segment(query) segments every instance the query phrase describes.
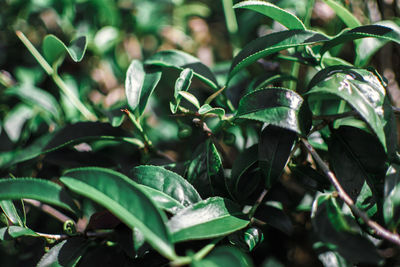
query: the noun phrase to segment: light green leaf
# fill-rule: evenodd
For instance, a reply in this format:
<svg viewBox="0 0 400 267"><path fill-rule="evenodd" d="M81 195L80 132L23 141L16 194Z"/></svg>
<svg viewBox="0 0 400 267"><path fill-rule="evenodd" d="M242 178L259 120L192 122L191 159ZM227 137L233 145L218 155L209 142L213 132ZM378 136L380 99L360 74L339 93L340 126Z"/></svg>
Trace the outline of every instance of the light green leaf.
<svg viewBox="0 0 400 267"><path fill-rule="evenodd" d="M55 36L50 34L45 37L43 41L42 48L44 56L51 66L55 63L60 63L56 61L59 61L67 52L75 62L81 61L83 57L86 50L87 45L87 41L85 36L78 37L78 38L72 41L68 47L58 38Z"/></svg>
<svg viewBox="0 0 400 267"><path fill-rule="evenodd" d="M0 180L0 200L17 200L25 198L38 200L42 202L54 205L79 214L78 209L72 199L63 188L59 185L53 182L47 180L35 178L21 178L13 179L9 178L5 178Z"/></svg>
<svg viewBox="0 0 400 267"><path fill-rule="evenodd" d="M191 103L198 109L200 108L200 104L197 98L192 94L188 92L184 91L179 91L179 95L180 95L185 98L185 99Z"/></svg>
<svg viewBox="0 0 400 267"><path fill-rule="evenodd" d="M188 68L192 69L194 77L195 76L209 86L214 89L218 89L219 87L216 79L214 75L208 67L200 62L197 58L187 53L175 50L165 50L157 53L148 59L143 63L146 65L155 65L157 66L173 68L181 70Z"/></svg>
<svg viewBox="0 0 400 267"><path fill-rule="evenodd" d="M201 197L193 186L189 182L179 175L162 167L146 165L142 165L132 169L131 174L134 180L140 184L147 186L162 192L166 194L174 199L184 206L188 206L201 201Z"/></svg>
<svg viewBox="0 0 400 267"><path fill-rule="evenodd" d="M15 206L11 200L1 200L0 203L0 208L1 208L8 219L9 220L10 220L12 224L16 225L17 224L22 227L24 226L24 223L20 217L17 211Z"/></svg>
<svg viewBox="0 0 400 267"><path fill-rule="evenodd" d="M9 227L8 228L8 233L12 238L16 238L24 236L31 236L38 237L39 235L35 232L32 230L28 228L17 226L11 226Z"/></svg>
<svg viewBox="0 0 400 267"><path fill-rule="evenodd" d="M306 28L302 21L297 17L291 13L275 5L268 2L260 1L244 1L240 2L233 6L233 8L243 8L252 10L260 13L278 22L287 28L291 30L298 29L305 30Z"/></svg>
<svg viewBox="0 0 400 267"><path fill-rule="evenodd" d="M183 96L178 93L181 91L188 91L191 84L192 76L193 78L193 73L192 69L188 68L185 68L180 74L180 75L177 80L176 79L174 94L175 102L176 103L171 105L171 111L174 115L175 114L179 106L182 97Z"/></svg>
<svg viewBox="0 0 400 267"><path fill-rule="evenodd" d="M220 117L221 119L225 114L225 110L221 108L213 108L208 104L203 104L198 111L198 113L202 115L207 114L214 114Z"/></svg>
<svg viewBox="0 0 400 267"><path fill-rule="evenodd" d="M162 255L170 259L175 259L176 255L171 240L170 234L164 223L166 219L164 214L160 212L153 202L140 190L138 185L127 177L117 172L104 168L89 167L85 168L80 168L67 171L60 179L69 189L94 201L108 209L112 213L133 230L136 226L142 232L147 242Z"/></svg>
<svg viewBox="0 0 400 267"><path fill-rule="evenodd" d="M334 0L323 0L326 4L332 8L340 19L345 23L347 27L352 28L354 28L362 25L358 19L348 10L343 6L336 1Z"/></svg>
<svg viewBox="0 0 400 267"><path fill-rule="evenodd" d="M212 197L197 203L179 212L169 220L168 225L173 237L174 242L179 242L188 240L205 239L223 236L241 229L245 227L249 224L249 221L241 211L240 207L230 200L219 197Z"/></svg>
<svg viewBox="0 0 400 267"><path fill-rule="evenodd" d="M240 267L249 267L253 266L252 262L248 255L247 255L237 248L229 246L221 246L223 247L218 247L213 250L207 257L199 261L193 262L191 266L196 267L217 267L221 266Z"/></svg>
<svg viewBox="0 0 400 267"><path fill-rule="evenodd" d="M138 183L139 188L151 199L158 208L169 212L172 214L176 214L177 212L185 207L175 199L163 192L155 189L151 187L139 184Z"/></svg>
<svg viewBox="0 0 400 267"><path fill-rule="evenodd" d="M125 87L125 91L129 106L133 110L139 109L137 110L140 116L143 112L151 95L161 78L161 72L159 68L155 68L146 70L141 62L137 60L133 60L130 65L128 69L126 74Z"/></svg>
<svg viewBox="0 0 400 267"><path fill-rule="evenodd" d="M306 30L289 30L285 31L277 32L260 37L247 44L233 60L230 69L227 83L237 72L255 62L261 58L263 58L277 52L293 47L303 46L328 41L328 37L320 33Z"/></svg>

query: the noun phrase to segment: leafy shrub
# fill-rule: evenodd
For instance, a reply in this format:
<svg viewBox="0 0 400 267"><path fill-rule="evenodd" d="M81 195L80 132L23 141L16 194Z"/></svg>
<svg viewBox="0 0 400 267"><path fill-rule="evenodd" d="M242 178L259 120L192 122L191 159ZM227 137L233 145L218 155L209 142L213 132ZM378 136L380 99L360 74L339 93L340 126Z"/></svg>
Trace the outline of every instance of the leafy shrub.
<svg viewBox="0 0 400 267"><path fill-rule="evenodd" d="M400 43L400 33L394 20L364 26L344 7L334 0L324 0L348 28L333 36L309 27L313 1L309 1L303 21L293 14L271 3L260 1L243 1L233 7L271 19L286 27L249 41L241 48L234 15L227 0L222 2L236 56L227 64L219 64L212 69L187 52L172 49L149 53L144 60L134 59L129 63L119 55L114 59L118 68L126 68L125 90L126 98L108 107L88 103L84 96L85 79L78 78L80 89L70 76L62 75L64 60L83 63L86 51L109 58L110 47L116 49L117 28L103 28L101 34L107 40L92 47L84 35L66 44L53 34L42 38L42 54L20 30L16 34L61 93L53 94L35 86L43 78L39 72L20 69L20 80L16 84L3 72L1 77L5 96L21 100L12 105L3 119L1 137L0 169L4 178L0 180L1 218L0 238L5 254L19 253L20 263L24 258L37 259L25 251L43 252L43 244L36 240L46 240L44 252L36 266L131 266L138 265L249 266L255 264L274 266L285 264L338 266L398 264L399 228L399 157L397 151L397 125L395 114L399 112L390 102L385 78L371 67L365 67L379 48L388 42ZM157 31L157 24L136 16L138 35ZM354 40L354 65L341 56L340 50ZM192 7L205 14L210 10L197 2L197 6L175 5L176 10ZM111 14L118 21L114 6L103 1L105 14ZM145 1L141 9L150 8L154 14L161 14L155 5ZM64 4L64 16L68 15L69 4ZM62 226L44 213L62 221Z"/></svg>

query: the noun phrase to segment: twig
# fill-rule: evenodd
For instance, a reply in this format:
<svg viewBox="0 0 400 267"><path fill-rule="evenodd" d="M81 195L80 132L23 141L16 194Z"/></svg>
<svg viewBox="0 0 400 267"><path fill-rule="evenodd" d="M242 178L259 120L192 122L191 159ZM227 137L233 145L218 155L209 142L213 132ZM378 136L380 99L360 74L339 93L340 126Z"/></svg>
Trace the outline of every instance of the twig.
<svg viewBox="0 0 400 267"><path fill-rule="evenodd" d="M341 185L333 172L329 169L328 165L324 162L316 151L306 139L302 138L301 140L316 162L327 177L336 190L340 198L349 206L352 211L354 215L360 218L373 230L376 235L393 243L400 246L400 235L392 232L384 228L376 222L370 219L366 213L361 210L355 205L353 200L350 197L345 191Z"/></svg>
<svg viewBox="0 0 400 267"><path fill-rule="evenodd" d="M254 217L250 219L250 223L253 225L260 226L258 227L262 227L266 225L267 225L267 223L261 220Z"/></svg>
<svg viewBox="0 0 400 267"><path fill-rule="evenodd" d="M65 222L72 219L62 213L61 212L46 204L44 204L36 200L30 199L23 199L23 201L32 205L33 206L38 208L57 219L58 220L64 223Z"/></svg>
<svg viewBox="0 0 400 267"><path fill-rule="evenodd" d="M69 238L71 236L69 236L65 234L49 234L36 232L37 235L44 238L49 239L56 241L61 241Z"/></svg>
<svg viewBox="0 0 400 267"><path fill-rule="evenodd" d="M36 232L37 235L44 238L53 240L58 241L60 241L73 237L65 234L48 234L44 233ZM76 236L80 236L88 238L97 238L106 237L113 233L113 231L109 231L105 232L89 232L82 234L84 233L80 233Z"/></svg>
<svg viewBox="0 0 400 267"><path fill-rule="evenodd" d="M327 115L313 116L314 121L315 120L325 120L334 121L334 120L343 118L352 116L356 116L360 115L355 111L354 110L350 111L342 113L330 115Z"/></svg>
<svg viewBox="0 0 400 267"><path fill-rule="evenodd" d="M264 189L249 212L249 218L253 218L254 215L258 207L262 202L268 191L267 189Z"/></svg>

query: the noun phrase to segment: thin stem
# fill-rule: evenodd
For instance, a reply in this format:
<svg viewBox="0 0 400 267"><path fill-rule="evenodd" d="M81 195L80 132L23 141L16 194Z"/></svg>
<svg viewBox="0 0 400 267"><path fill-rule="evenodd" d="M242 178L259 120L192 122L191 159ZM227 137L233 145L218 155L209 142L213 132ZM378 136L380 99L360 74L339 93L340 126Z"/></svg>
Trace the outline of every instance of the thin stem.
<svg viewBox="0 0 400 267"><path fill-rule="evenodd" d="M69 236L65 234L49 234L36 232L37 235L46 239L50 239L56 241L61 241L69 238L71 236Z"/></svg>
<svg viewBox="0 0 400 267"><path fill-rule="evenodd" d="M373 230L376 235L393 243L400 246L400 235L393 233L388 230L384 228L376 222L370 219L367 214L358 208L350 197L345 191L338 180L333 172L329 169L328 165L324 162L316 151L306 139L302 138L301 140L318 165L334 187L337 192L339 197L347 204L352 211L354 215L360 218Z"/></svg>
<svg viewBox="0 0 400 267"><path fill-rule="evenodd" d="M262 202L268 191L267 189L264 189L261 193L257 200L256 200L255 204L254 204L249 212L249 218L253 218L254 215L257 209Z"/></svg>
<svg viewBox="0 0 400 267"><path fill-rule="evenodd" d="M50 206L46 204L44 204L36 200L28 199L23 199L23 201L30 204L35 207L40 209L58 220L63 223L69 220L73 220L71 218L65 215L59 211Z"/></svg>
<svg viewBox="0 0 400 267"><path fill-rule="evenodd" d="M235 13L233 9L233 4L232 0L222 0L222 3L225 16L226 24L228 31L229 32L233 47L233 54L236 55L239 51L239 40L237 35L238 31L238 26Z"/></svg>
<svg viewBox="0 0 400 267"><path fill-rule="evenodd" d="M351 111L345 112L337 114L329 115L327 115L313 116L313 120L324 120L335 121L333 120L344 118L353 116L357 116L360 114L353 110Z"/></svg>
<svg viewBox="0 0 400 267"><path fill-rule="evenodd" d="M51 67L45 59L21 31L16 31L16 34L23 43L38 62L48 75L52 77L53 80L56 84L67 97L71 103L75 106L86 119L92 121L96 121L97 117L85 107L85 106L75 95L68 87L53 68Z"/></svg>
<svg viewBox="0 0 400 267"><path fill-rule="evenodd" d="M131 121L135 127L140 133L145 143L145 146L148 148L152 147L152 142L151 142L141 126L136 119L132 113L127 109L121 109L121 111L125 112L128 116Z"/></svg>

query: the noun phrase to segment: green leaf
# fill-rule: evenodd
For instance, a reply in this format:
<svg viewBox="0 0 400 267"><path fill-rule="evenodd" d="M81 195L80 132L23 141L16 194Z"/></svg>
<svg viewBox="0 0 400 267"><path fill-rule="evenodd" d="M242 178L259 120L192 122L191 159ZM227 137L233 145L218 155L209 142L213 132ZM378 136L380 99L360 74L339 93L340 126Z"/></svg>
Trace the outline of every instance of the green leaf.
<svg viewBox="0 0 400 267"><path fill-rule="evenodd" d="M130 65L128 69L126 74L125 87L125 91L129 106L133 111L137 109L140 116L145 109L145 108L150 97L161 78L161 72L159 68L145 69L142 63L138 60L133 60Z"/></svg>
<svg viewBox="0 0 400 267"><path fill-rule="evenodd" d="M222 108L213 108L208 104L203 104L198 111L199 114L201 115L210 114L214 114L221 118L225 115L225 110Z"/></svg>
<svg viewBox="0 0 400 267"><path fill-rule="evenodd" d="M323 0L326 4L332 8L340 19L345 23L347 27L352 28L354 28L362 25L356 17L348 10L343 6L336 1L334 0Z"/></svg>
<svg viewBox="0 0 400 267"><path fill-rule="evenodd" d="M227 192L224 173L221 159L219 154L215 146L212 141L209 139L197 147L193 154L195 155L193 159L190 163L188 167L187 174L187 179L198 191L202 197L214 196L217 195L223 196L227 195Z"/></svg>
<svg viewBox="0 0 400 267"><path fill-rule="evenodd" d="M148 198L152 199L154 203L158 208L169 212L172 214L176 214L177 212L185 207L175 199L163 192L147 186L139 184L139 188L148 196Z"/></svg>
<svg viewBox="0 0 400 267"><path fill-rule="evenodd" d="M123 131L122 129L113 127L107 123L93 122L81 122L69 125L68 125L61 129L41 137L29 146L25 148L0 153L0 168L6 168L14 164L29 160L35 158L40 155L54 151L63 147L93 140L117 140L119 141L137 145L135 141L128 132Z"/></svg>
<svg viewBox="0 0 400 267"><path fill-rule="evenodd" d="M379 25L367 25L363 26L357 27L350 30L346 30L336 36L332 39L324 43L320 51L321 55L328 51L335 46L340 44L358 39L371 37L376 38L382 39L395 42L400 44L400 33L388 27L383 26Z"/></svg>
<svg viewBox="0 0 400 267"><path fill-rule="evenodd" d="M274 185L278 181L285 166L289 158L290 153L294 142L296 137L296 133L292 131L280 128L273 125L269 125L263 129L261 133L258 150L259 161L259 165L263 174L266 188L268 189Z"/></svg>
<svg viewBox="0 0 400 267"><path fill-rule="evenodd" d="M63 188L59 185L53 182L47 180L35 178L21 178L13 179L9 178L5 178L0 180L0 200L17 200L25 198L38 200L42 202L54 205L60 207L78 214L78 209L72 199Z"/></svg>
<svg viewBox="0 0 400 267"><path fill-rule="evenodd" d="M218 247L213 250L207 257L199 261L196 261L191 264L191 266L196 267L217 267L221 266L240 267L249 267L253 266L252 262L248 255L247 255L237 248L229 246L221 246L223 247Z"/></svg>
<svg viewBox="0 0 400 267"><path fill-rule="evenodd" d="M395 230L398 226L400 222L400 189L400 166L396 164L392 164L388 169L385 179L383 202L383 214L386 225L392 230Z"/></svg>
<svg viewBox="0 0 400 267"><path fill-rule="evenodd" d="M238 231L229 236L229 240L231 244L232 244L247 252L249 252L253 250L258 245L263 242L264 238L262 231L259 228L253 227L244 230Z"/></svg>
<svg viewBox="0 0 400 267"><path fill-rule="evenodd" d="M192 69L194 77L195 76L209 86L214 89L218 89L219 87L216 79L214 75L208 67L200 62L197 58L187 53L175 50L165 50L157 53L148 59L143 63L146 65L155 65L157 66L173 68L181 70L188 68Z"/></svg>
<svg viewBox="0 0 400 267"><path fill-rule="evenodd" d="M12 238L16 238L24 236L31 236L36 237L40 236L37 233L30 229L25 227L15 226L9 226L8 229L8 233Z"/></svg>
<svg viewBox="0 0 400 267"><path fill-rule="evenodd" d="M131 171L131 175L136 182L143 185L147 186L162 192L166 194L179 202L182 206L188 206L201 201L201 197L193 186L186 180L178 174L161 167L157 166L144 166L146 165L136 167Z"/></svg>
<svg viewBox="0 0 400 267"><path fill-rule="evenodd" d="M342 66L337 66L324 69L315 75L313 79L309 84L310 91L307 92L309 104L312 110L316 110L312 106L326 106L323 101L325 96L332 96L345 100L353 109L359 113L362 118L371 128L377 136L388 155L392 155L396 146L396 132L393 112L388 98L386 95L386 91L379 78L369 71L365 70Z"/></svg>
<svg viewBox="0 0 400 267"><path fill-rule="evenodd" d="M376 38L365 38L361 40L356 44L356 52L355 54L356 56L354 65L360 67L365 67L371 59L376 52L386 44L390 41L389 40ZM397 24L392 21L380 21L375 24L387 27L392 28L395 32L399 33L400 32L400 28Z"/></svg>
<svg viewBox="0 0 400 267"><path fill-rule="evenodd" d="M169 232L164 223L166 219L164 214L160 212L153 202L140 190L138 185L127 177L117 172L108 169L91 167L80 168L67 171L60 179L69 189L98 203L106 208L128 226L132 229L136 226L143 234L147 242L162 255L170 259L174 259L176 257Z"/></svg>
<svg viewBox="0 0 400 267"><path fill-rule="evenodd" d="M184 91L179 91L179 95L183 97L192 104L198 109L200 109L200 104L197 98L192 94L188 92Z"/></svg>
<svg viewBox="0 0 400 267"><path fill-rule="evenodd" d="M244 1L240 2L233 6L233 8L243 8L252 10L262 14L278 22L290 30L300 29L301 30L305 30L306 28L302 21L297 17L291 13L273 4L267 2L261 1Z"/></svg>
<svg viewBox="0 0 400 267"><path fill-rule="evenodd" d="M288 30L270 34L257 38L246 45L233 60L229 72L228 83L231 78L242 69L246 67L260 59L280 51L293 47L303 46L328 41L328 37L320 33L306 30Z"/></svg>
<svg viewBox="0 0 400 267"><path fill-rule="evenodd" d="M18 224L18 225L22 227L24 226L24 222L23 221L20 217L17 211L15 206L11 200L4 200L0 201L0 208L1 208L8 219L14 225Z"/></svg>
<svg viewBox="0 0 400 267"><path fill-rule="evenodd" d="M78 238L70 238L66 240L61 241L61 242L54 246L45 254L43 256L35 267L55 267L74 266L78 263L81 258L86 251L88 247L89 243L88 241L82 238L76 237Z"/></svg>
<svg viewBox="0 0 400 267"><path fill-rule="evenodd" d="M301 134L303 127L299 117L300 110L303 102L302 97L295 92L288 89L271 87L251 92L241 98L237 112L235 117L238 118L249 119L263 122L290 130Z"/></svg>
<svg viewBox="0 0 400 267"><path fill-rule="evenodd" d="M182 91L188 91L191 84L192 76L193 78L193 73L192 69L186 68L180 73L180 77L176 80L174 93L175 103L173 106L172 113L175 114L179 106L182 96L180 93Z"/></svg>
<svg viewBox="0 0 400 267"><path fill-rule="evenodd" d="M72 59L76 62L81 61L83 57L86 50L87 44L87 40L85 36L78 37L78 38L72 41L68 47L58 38L55 36L50 34L45 37L43 41L42 48L44 56L51 66L58 61L67 53L69 54Z"/></svg>
<svg viewBox="0 0 400 267"><path fill-rule="evenodd" d="M178 242L190 240L205 239L213 238L230 234L247 226L249 222L241 211L240 207L230 200L219 197L212 197L197 203L179 212L169 220L168 225L171 232L174 242Z"/></svg>
<svg viewBox="0 0 400 267"><path fill-rule="evenodd" d="M335 198L325 194L321 194L314 200L312 215L312 224L320 239L323 241L334 245L339 253L348 260L354 263L360 263L378 264L381 260L381 259L374 245L366 237L359 234L359 229L353 218L349 216L345 216L341 210ZM348 224L352 221L352 225Z"/></svg>

